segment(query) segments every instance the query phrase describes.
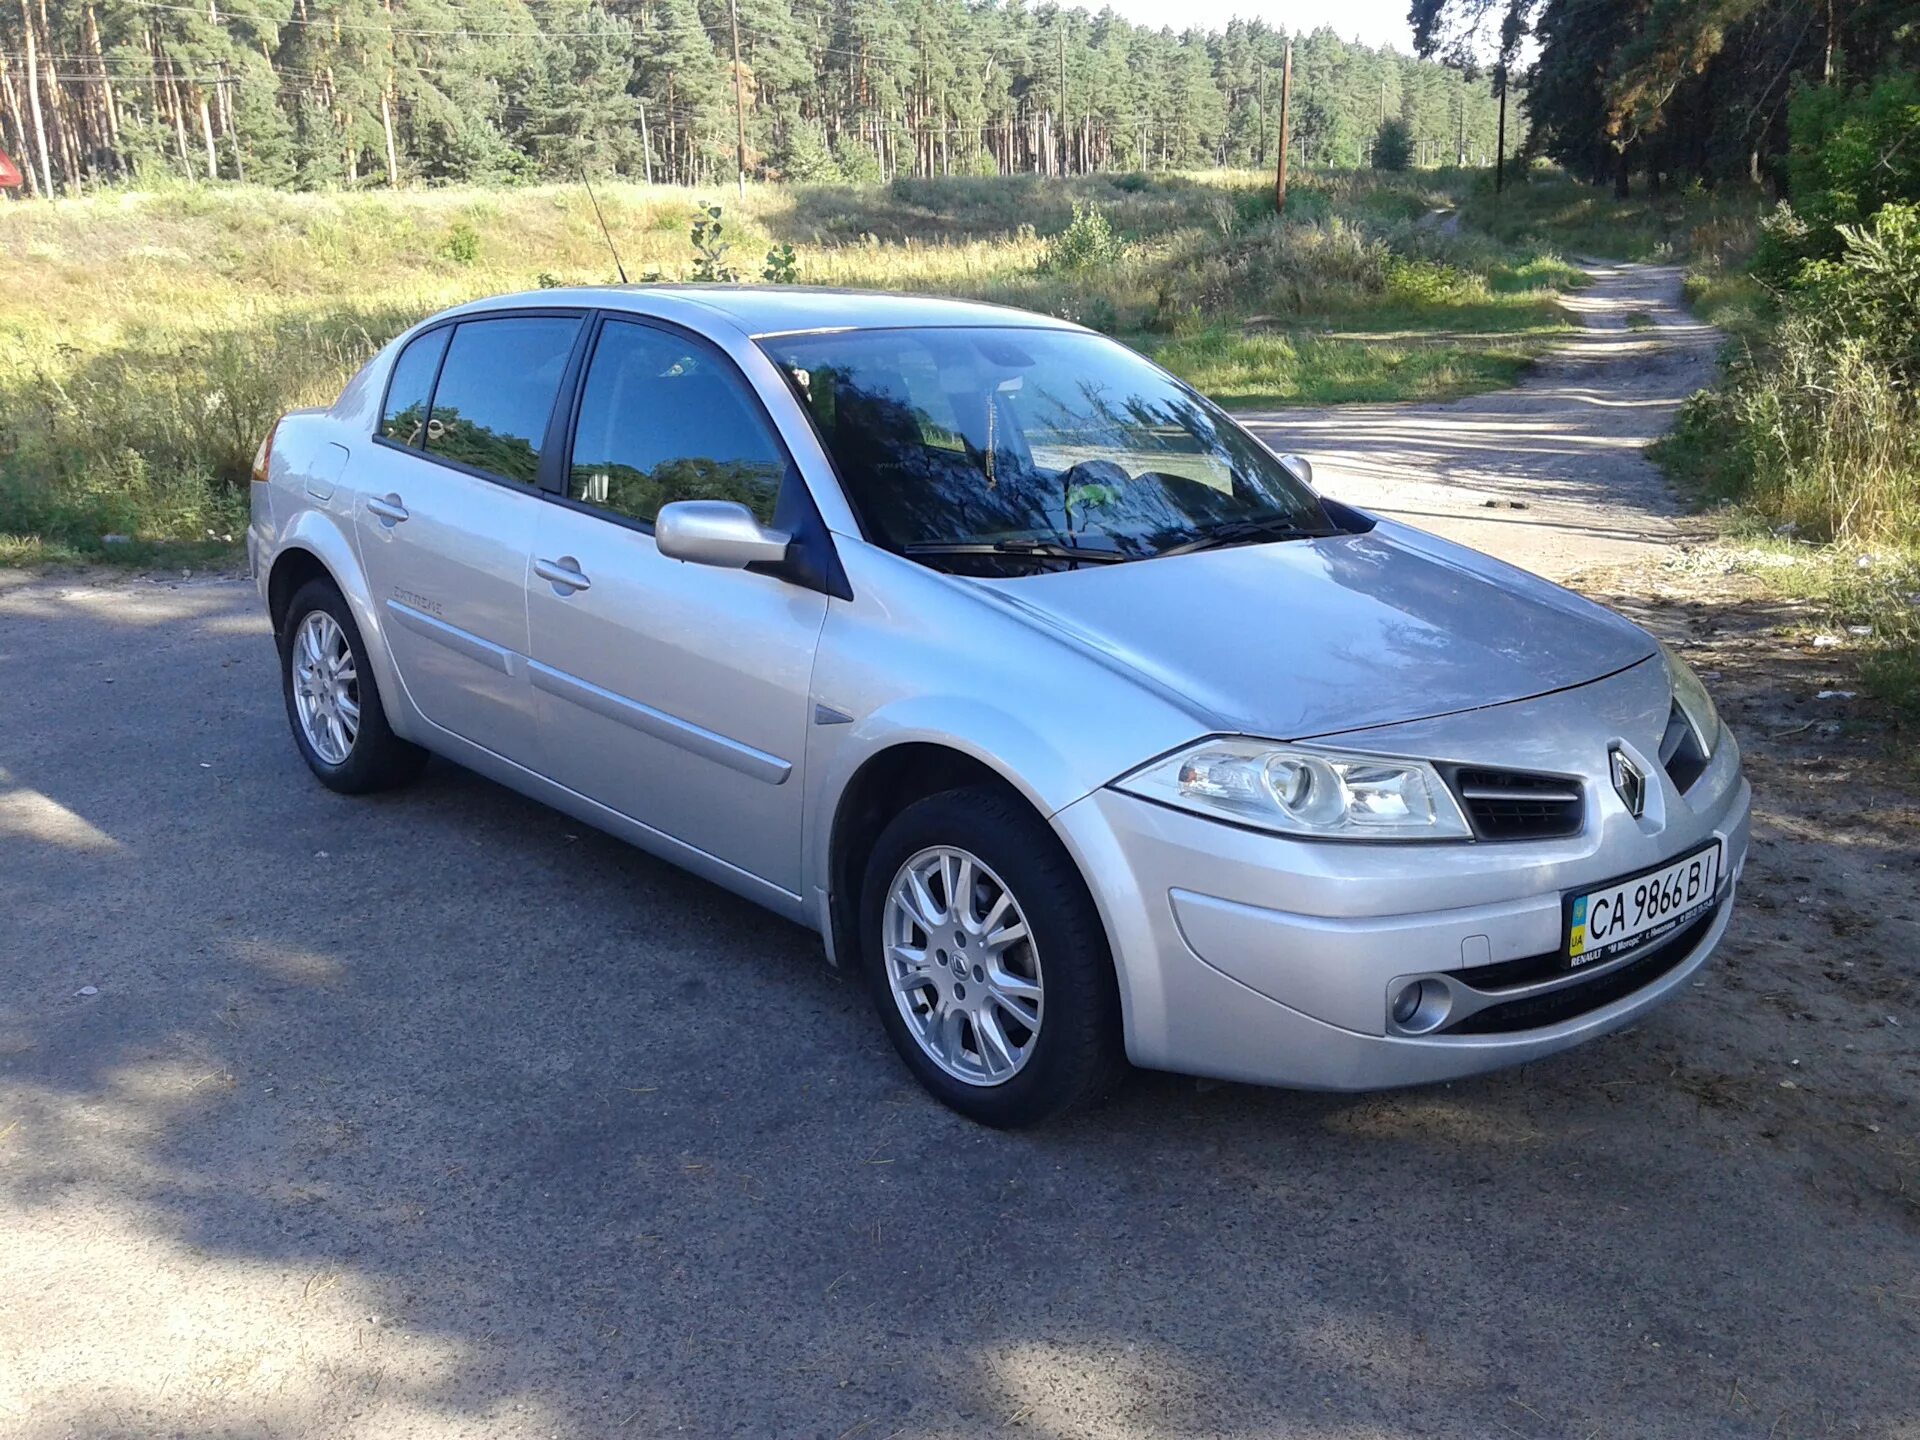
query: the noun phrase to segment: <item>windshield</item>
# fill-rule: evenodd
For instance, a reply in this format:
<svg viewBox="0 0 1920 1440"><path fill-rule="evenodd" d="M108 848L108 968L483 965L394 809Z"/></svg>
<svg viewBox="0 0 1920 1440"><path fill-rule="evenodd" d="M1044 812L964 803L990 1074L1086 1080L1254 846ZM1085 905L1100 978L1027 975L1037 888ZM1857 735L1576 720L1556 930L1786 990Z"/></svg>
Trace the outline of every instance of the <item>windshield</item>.
<svg viewBox="0 0 1920 1440"><path fill-rule="evenodd" d="M1204 545L1333 533L1334 528L1313 492L1205 399L1127 348L1103 337L1079 332L1006 328L940 328L854 331L774 337L761 342L810 410L869 538L884 546L964 573L993 574L1141 558Z"/></svg>

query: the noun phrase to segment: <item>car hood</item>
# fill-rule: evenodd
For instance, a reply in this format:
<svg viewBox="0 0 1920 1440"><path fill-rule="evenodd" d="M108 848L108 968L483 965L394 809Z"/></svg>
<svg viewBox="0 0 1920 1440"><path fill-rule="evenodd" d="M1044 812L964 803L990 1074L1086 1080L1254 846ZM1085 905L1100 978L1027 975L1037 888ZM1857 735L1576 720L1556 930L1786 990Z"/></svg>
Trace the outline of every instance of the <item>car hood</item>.
<svg viewBox="0 0 1920 1440"><path fill-rule="evenodd" d="M1602 678L1651 656L1657 647L1646 633L1617 615L1514 567L1408 527L1383 521L1364 534L1229 548L1160 559L977 583L1029 621L1130 670L1191 711L1207 730L1296 739L1431 717L1530 698Z"/></svg>

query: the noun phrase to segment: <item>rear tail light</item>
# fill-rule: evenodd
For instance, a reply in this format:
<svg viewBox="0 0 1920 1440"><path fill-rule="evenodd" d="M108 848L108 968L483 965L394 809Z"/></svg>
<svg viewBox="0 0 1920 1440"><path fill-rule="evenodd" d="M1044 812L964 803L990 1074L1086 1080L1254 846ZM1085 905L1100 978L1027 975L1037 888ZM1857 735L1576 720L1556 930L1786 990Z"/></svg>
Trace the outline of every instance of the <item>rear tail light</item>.
<svg viewBox="0 0 1920 1440"><path fill-rule="evenodd" d="M267 483L269 476L269 465L273 442L280 422L276 420L269 430L258 448L252 464L251 477L255 483Z"/></svg>

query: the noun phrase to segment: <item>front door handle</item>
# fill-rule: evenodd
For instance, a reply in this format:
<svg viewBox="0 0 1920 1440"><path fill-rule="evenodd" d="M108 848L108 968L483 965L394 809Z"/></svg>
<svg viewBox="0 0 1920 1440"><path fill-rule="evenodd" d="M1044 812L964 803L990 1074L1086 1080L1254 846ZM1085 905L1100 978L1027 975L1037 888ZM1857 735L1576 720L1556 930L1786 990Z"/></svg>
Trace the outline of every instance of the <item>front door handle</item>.
<svg viewBox="0 0 1920 1440"><path fill-rule="evenodd" d="M389 493L386 497L370 498L367 502L367 509L390 526L408 520L411 515L397 494Z"/></svg>
<svg viewBox="0 0 1920 1440"><path fill-rule="evenodd" d="M577 560L570 556L563 556L558 561L536 558L533 563L535 573L566 593L590 589L590 580L579 568Z"/></svg>

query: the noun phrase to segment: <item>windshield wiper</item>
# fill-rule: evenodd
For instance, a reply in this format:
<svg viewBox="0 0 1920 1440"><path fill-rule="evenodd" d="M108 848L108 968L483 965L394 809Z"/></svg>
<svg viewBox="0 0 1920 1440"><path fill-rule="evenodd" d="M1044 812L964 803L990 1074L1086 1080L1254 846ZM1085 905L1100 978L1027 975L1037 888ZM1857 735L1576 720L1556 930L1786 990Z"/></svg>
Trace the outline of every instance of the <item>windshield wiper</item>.
<svg viewBox="0 0 1920 1440"><path fill-rule="evenodd" d="M1223 523L1192 539L1155 551L1157 557L1171 556L1230 545L1260 541L1324 538L1338 532L1333 530L1312 528L1283 517L1266 517Z"/></svg>
<svg viewBox="0 0 1920 1440"><path fill-rule="evenodd" d="M959 556L973 555L1027 557L1064 560L1069 562L1114 563L1133 558L1117 550L1085 547L1067 543L1021 539L1004 539L991 542L933 542L911 543L902 547L902 553L910 557Z"/></svg>

